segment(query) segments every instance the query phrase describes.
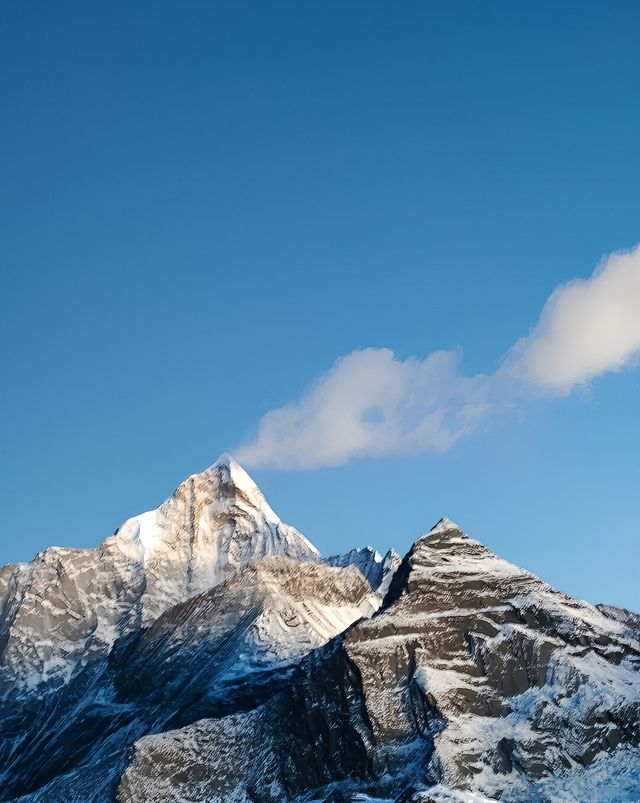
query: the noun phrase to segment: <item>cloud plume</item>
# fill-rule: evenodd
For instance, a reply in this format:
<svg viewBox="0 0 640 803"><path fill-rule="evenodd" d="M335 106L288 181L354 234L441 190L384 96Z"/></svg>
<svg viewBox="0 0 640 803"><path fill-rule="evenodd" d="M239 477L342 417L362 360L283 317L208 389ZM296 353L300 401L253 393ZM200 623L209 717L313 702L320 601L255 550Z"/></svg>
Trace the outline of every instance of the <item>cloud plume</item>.
<svg viewBox="0 0 640 803"><path fill-rule="evenodd" d="M488 406L487 383L485 376L465 377L459 371L460 352L454 351L436 351L423 358L397 359L391 350L370 348L356 351L337 360L333 367L313 383L298 401L269 412L261 419L256 440L235 451L239 460L253 466L268 465L285 468L311 468L340 465L355 457L388 455L430 450L445 451L461 437L471 431Z"/></svg>
<svg viewBox="0 0 640 803"><path fill-rule="evenodd" d="M640 245L631 250L616 252L604 259L589 279L577 279L557 287L546 302L537 324L529 335L516 344L506 361L515 375L561 394L567 394L576 384L582 384L606 372L619 370L629 364L640 350Z"/></svg>
<svg viewBox="0 0 640 803"><path fill-rule="evenodd" d="M341 465L356 458L448 450L455 442L472 431L487 413L522 397L522 390L533 386L550 394L567 394L571 389L609 371L621 370L640 353L640 245L627 252L616 252L604 259L589 279L578 279L556 288L545 304L536 326L507 352L497 372L466 377L460 369L461 351L435 351L422 358L398 359L390 349L361 349L341 358L303 392L298 400L266 413L260 421L255 439L235 450L237 458L251 467L268 466L290 469L307 469Z"/></svg>

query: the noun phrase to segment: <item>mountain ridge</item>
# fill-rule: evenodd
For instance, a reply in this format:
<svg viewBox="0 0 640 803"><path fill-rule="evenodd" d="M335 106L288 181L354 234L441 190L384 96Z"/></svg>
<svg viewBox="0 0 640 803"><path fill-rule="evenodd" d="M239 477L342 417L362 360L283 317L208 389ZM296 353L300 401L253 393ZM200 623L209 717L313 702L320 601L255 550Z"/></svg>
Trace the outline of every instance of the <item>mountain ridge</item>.
<svg viewBox="0 0 640 803"><path fill-rule="evenodd" d="M346 800L352 794L382 801L469 800L569 800L573 786L594 797L613 782L606 768L615 766L617 789L640 791L640 619L634 612L575 600L498 556L445 517L416 539L403 559L392 549L383 557L370 546L323 558L304 536L277 516L249 475L229 455L222 455L212 466L187 478L158 508L127 520L96 549L78 550L55 547L38 554L33 562L0 568L0 800L58 803L142 803L147 801L269 803Z"/></svg>

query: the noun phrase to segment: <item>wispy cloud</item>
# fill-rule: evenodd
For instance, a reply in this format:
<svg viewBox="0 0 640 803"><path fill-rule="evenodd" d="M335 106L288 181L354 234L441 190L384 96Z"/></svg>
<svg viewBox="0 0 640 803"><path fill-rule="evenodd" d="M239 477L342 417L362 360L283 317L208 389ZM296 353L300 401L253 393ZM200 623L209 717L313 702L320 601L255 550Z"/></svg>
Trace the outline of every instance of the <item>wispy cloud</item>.
<svg viewBox="0 0 640 803"><path fill-rule="evenodd" d="M262 418L255 441L235 451L239 460L253 466L268 465L285 468L310 468L340 465L355 457L387 455L429 450L446 451L458 439L472 430L488 406L488 382L485 376L465 377L459 371L461 353L457 351L436 351L423 358L397 359L391 350L370 348L356 351L337 360L333 367L313 383L297 401L269 412Z"/></svg>
<svg viewBox="0 0 640 803"><path fill-rule="evenodd" d="M505 363L514 374L525 380L539 385L551 391L566 394L579 384L583 384L607 372L620 370L629 364L640 352L640 244L631 250L615 252L601 262L589 279L577 279L557 287L546 302L537 324L529 335L518 342L507 357Z"/></svg>
<svg viewBox="0 0 640 803"><path fill-rule="evenodd" d="M516 343L507 353L497 373L466 376L460 371L461 351L435 351L422 358L398 359L391 350L371 348L358 350L338 359L330 370L315 380L302 394L299 399L267 413L259 423L255 440L236 449L238 459L250 466L270 466L289 469L305 469L341 465L355 458L447 450L460 438L470 433L485 415L517 398L522 385L539 387L543 392L562 394L606 372L621 369L640 353L640 245L631 251L614 253L604 260L588 280L580 279L561 285L551 294L530 334Z"/></svg>

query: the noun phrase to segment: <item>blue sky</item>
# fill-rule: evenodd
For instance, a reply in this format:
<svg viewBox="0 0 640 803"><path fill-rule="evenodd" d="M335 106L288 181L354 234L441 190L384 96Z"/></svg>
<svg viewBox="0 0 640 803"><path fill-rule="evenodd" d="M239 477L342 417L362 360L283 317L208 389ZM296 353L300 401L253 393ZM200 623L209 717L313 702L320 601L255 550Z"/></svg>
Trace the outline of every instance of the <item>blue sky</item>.
<svg viewBox="0 0 640 803"><path fill-rule="evenodd" d="M0 271L0 445L0 562L29 559L46 545L94 546L128 516L157 505L183 477L210 464L224 450L247 452L266 413L293 404L343 356L389 348L399 366L421 364L432 352L458 350L456 367L429 380L431 391L489 407L448 449L414 438L399 452L393 432L385 453L332 454L306 470L276 470L263 450L252 472L276 510L328 553L365 543L402 550L444 514L458 521L470 534L571 594L640 609L637 579L639 522L640 380L629 345L623 362L561 389L530 378L498 383L513 346L536 325L554 289L575 278L588 279L605 255L640 242L640 106L639 4L635 3L295 3L5 3L0 28ZM375 393L365 423L388 415ZM627 312L632 330L638 299L630 292ZM590 300L575 313L589 330ZM419 422L425 396L407 414ZM315 427L313 414L293 424Z"/></svg>

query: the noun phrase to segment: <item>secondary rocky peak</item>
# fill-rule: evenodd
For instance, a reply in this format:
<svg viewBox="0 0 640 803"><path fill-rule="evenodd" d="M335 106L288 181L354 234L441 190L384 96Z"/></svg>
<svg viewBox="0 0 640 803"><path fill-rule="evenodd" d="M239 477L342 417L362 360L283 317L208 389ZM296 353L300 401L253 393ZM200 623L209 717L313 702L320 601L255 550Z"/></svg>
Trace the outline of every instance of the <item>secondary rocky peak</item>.
<svg viewBox="0 0 640 803"><path fill-rule="evenodd" d="M331 566L345 567L350 566L356 567L369 583L372 589L382 597L386 592L393 576L401 562L401 558L395 550L391 549L383 556L371 546L353 548L346 553L325 558L323 562Z"/></svg>
<svg viewBox="0 0 640 803"><path fill-rule="evenodd" d="M433 534L445 532L456 531L462 533L464 532L459 525L448 517L442 517L431 529L428 534Z"/></svg>
<svg viewBox="0 0 640 803"><path fill-rule="evenodd" d="M416 540L397 568L389 585L389 589L382 607L387 608L415 588L417 583L426 583L429 587L434 586L436 579L442 575L447 578L458 575L485 574L510 576L524 571L509 563L491 551L481 543L471 538L452 519L442 518L426 533Z"/></svg>
<svg viewBox="0 0 640 803"><path fill-rule="evenodd" d="M457 523L447 517L443 517L428 531L417 540L417 542L426 541L433 543L444 541L451 542L458 540L470 540L469 537Z"/></svg>

